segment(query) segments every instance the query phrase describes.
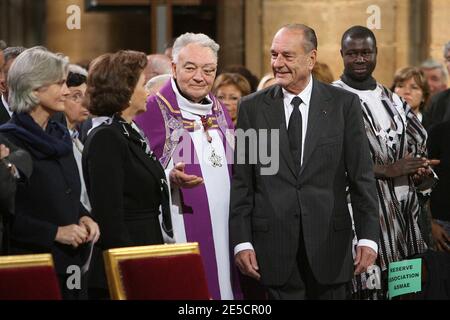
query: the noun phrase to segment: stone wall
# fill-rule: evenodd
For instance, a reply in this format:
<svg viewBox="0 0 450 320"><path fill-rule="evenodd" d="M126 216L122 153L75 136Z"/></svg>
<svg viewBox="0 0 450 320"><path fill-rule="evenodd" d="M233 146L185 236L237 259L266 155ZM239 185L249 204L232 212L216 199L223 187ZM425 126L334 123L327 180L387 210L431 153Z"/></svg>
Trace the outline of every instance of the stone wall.
<svg viewBox="0 0 450 320"><path fill-rule="evenodd" d="M47 0L46 11L46 20L45 24L47 41L46 44L49 49L56 52L62 52L70 57L71 62L78 62L92 59L106 52L115 51L121 49L131 49L149 52L151 44L151 33L150 14L142 14L131 12L85 12L84 8L85 0ZM66 12L67 7L71 5L78 5L81 10L81 29L77 29L69 30L66 25L66 21L69 16Z"/></svg>
<svg viewBox="0 0 450 320"><path fill-rule="evenodd" d="M389 86L396 69L409 65L416 65L429 56L442 61L442 48L445 42L450 40L450 1L445 0L217 0L218 12L218 40L222 45L221 64L240 63L245 54L245 63L256 75L261 76L270 69L269 49L274 34L283 24L297 22L309 25L316 30L319 42L318 59L330 65L336 79L341 74L343 67L339 52L342 33L349 27L356 24L367 25L368 18L372 23L373 11L367 12L373 5L380 9L380 29L373 29L379 45L378 64L375 74L378 80ZM47 0L45 30L46 44L51 50L63 52L71 57L74 62L93 58L104 52L127 48L150 52L152 39L150 15L132 13L92 12L84 12L84 0ZM66 7L72 4L80 5L81 11L81 30L68 30L66 26ZM239 12L241 1L245 3L245 13Z"/></svg>
<svg viewBox="0 0 450 320"><path fill-rule="evenodd" d="M430 44L428 50L428 54L439 61L443 62L443 47L446 42L450 41L450 1L446 0L432 0L430 8L430 35L429 33L430 40Z"/></svg>
<svg viewBox="0 0 450 320"><path fill-rule="evenodd" d="M260 75L270 70L270 59L269 50L273 36L280 27L287 23L303 23L314 28L317 34L319 44L318 51L318 60L329 64L336 79L342 73L343 67L339 51L341 36L345 30L354 25L367 25L368 19L373 25L374 10L379 9L379 26L373 30L377 38L378 46L378 63L375 73L375 77L384 84L390 86L394 72L398 68L413 64L417 64L429 55L442 60L442 45L450 39L450 33L442 30L450 30L450 20L448 16L450 9L450 1L444 0L260 0L261 12L261 27L262 51L247 51L246 61L261 60L262 69L253 68L254 72ZM252 37L251 33L247 34L247 38ZM256 55L262 56L250 58Z"/></svg>

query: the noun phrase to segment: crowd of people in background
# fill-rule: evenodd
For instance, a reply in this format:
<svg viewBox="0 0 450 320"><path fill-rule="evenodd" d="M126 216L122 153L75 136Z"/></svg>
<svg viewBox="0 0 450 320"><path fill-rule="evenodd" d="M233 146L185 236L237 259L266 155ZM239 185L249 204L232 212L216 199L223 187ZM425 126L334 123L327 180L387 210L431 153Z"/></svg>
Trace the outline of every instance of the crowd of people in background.
<svg viewBox="0 0 450 320"><path fill-rule="evenodd" d="M168 243L198 242L205 267L208 288L213 299L388 299L388 268L390 263L416 257L431 258L448 265L450 251L450 91L447 87L450 68L450 40L443 48L444 64L430 58L418 66L406 66L396 71L391 83L379 83L372 75L376 67L378 51L375 34L366 27L352 26L342 35L340 54L345 68L337 78L326 63L317 61L318 41L313 29L300 23L283 26L275 35L270 48L271 71L259 79L243 65L221 66L218 56L220 45L203 33L186 33L173 40L162 55L123 50L99 56L83 67L72 62L62 53L54 53L43 47L9 47L0 39L0 236L1 254L52 253L63 299L109 299L102 252L111 248ZM258 157L255 162L248 161L252 146L245 143L242 151L233 133L235 129L280 130L277 148L257 135L254 144L281 152L278 171L271 175L260 174L267 163ZM67 289L67 267L78 264L83 270L81 289ZM371 286L373 265L378 272L379 286ZM93 254L89 268L84 265L93 245ZM245 163L236 162L237 157L246 158Z"/></svg>

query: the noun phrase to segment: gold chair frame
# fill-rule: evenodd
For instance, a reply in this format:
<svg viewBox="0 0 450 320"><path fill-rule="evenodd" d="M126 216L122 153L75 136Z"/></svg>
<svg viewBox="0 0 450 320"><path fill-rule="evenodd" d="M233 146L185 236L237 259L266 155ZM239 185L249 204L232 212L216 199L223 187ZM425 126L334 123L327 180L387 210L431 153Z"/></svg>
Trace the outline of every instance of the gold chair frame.
<svg viewBox="0 0 450 320"><path fill-rule="evenodd" d="M20 255L4 256L0 256L0 269L10 268L31 267L44 266L48 266L54 268L53 258L51 254L31 254L27 255Z"/></svg>
<svg viewBox="0 0 450 320"><path fill-rule="evenodd" d="M179 255L186 254L200 254L199 246L197 242L191 243L154 245L118 248L110 249L103 252L106 272L110 292L112 300L127 300L123 284L121 280L121 274L119 268L119 262L129 259L163 256Z"/></svg>

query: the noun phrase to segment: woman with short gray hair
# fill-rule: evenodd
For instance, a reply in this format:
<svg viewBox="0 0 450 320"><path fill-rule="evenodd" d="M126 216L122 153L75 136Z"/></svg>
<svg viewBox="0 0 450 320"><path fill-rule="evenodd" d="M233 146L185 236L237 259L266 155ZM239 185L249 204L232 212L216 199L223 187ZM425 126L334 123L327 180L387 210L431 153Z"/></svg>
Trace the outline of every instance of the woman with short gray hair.
<svg viewBox="0 0 450 320"><path fill-rule="evenodd" d="M11 121L0 127L1 132L16 145L29 152L33 160L33 172L28 180L18 184L16 195L16 212L11 227L11 253L38 253L47 252L52 253L60 283L62 298L67 299L77 299L86 298L86 289L83 285L84 277L81 277L81 288L72 290L67 287L67 278L73 274L73 266L80 266L84 263L81 257L85 248L84 244L90 241L97 242L99 235L98 226L80 204L80 180L72 150L72 143L67 128L49 118L58 111L64 111L64 101L69 92L66 82L68 60L41 47L35 47L22 52L13 63L8 75L10 108L14 111Z"/></svg>

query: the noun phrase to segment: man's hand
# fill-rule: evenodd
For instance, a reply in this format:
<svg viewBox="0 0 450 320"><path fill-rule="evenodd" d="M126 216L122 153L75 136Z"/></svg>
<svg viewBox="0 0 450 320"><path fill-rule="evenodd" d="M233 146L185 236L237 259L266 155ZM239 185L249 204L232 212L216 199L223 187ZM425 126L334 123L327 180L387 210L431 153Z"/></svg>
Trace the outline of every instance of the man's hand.
<svg viewBox="0 0 450 320"><path fill-rule="evenodd" d="M9 156L10 152L9 148L4 145L5 144L0 144L0 159L3 159Z"/></svg>
<svg viewBox="0 0 450 320"><path fill-rule="evenodd" d="M192 188L204 182L202 178L195 175L189 175L184 172L185 164L181 162L176 164L174 168L171 170L169 175L171 183L181 188Z"/></svg>
<svg viewBox="0 0 450 320"><path fill-rule="evenodd" d="M446 232L443 227L434 221L432 221L432 236L436 244L436 249L439 251L445 251L450 252L450 237Z"/></svg>
<svg viewBox="0 0 450 320"><path fill-rule="evenodd" d="M388 166L387 166L385 174L389 178L393 178L412 174L421 173L424 171L419 169L426 169L430 164L430 160L425 158L421 158L413 157L410 153L403 158Z"/></svg>
<svg viewBox="0 0 450 320"><path fill-rule="evenodd" d="M354 262L355 268L354 274L357 275L361 273L366 271L368 267L374 264L377 257L377 253L371 248L366 246L357 246L356 253L356 257Z"/></svg>
<svg viewBox="0 0 450 320"><path fill-rule="evenodd" d="M97 242L100 236L100 232L98 224L91 218L88 216L84 216L79 219L79 225L85 227L88 233L88 235L87 242L92 241L95 243Z"/></svg>
<svg viewBox="0 0 450 320"><path fill-rule="evenodd" d="M56 236L54 241L67 245L71 245L75 248L86 241L88 237L88 233L85 227L74 224L65 226L58 227Z"/></svg>
<svg viewBox="0 0 450 320"><path fill-rule="evenodd" d="M252 250L247 249L239 252L235 255L235 262L242 274L249 276L257 280L261 279L260 278L260 274L257 272L259 269L258 264L256 259L256 255L254 251Z"/></svg>

